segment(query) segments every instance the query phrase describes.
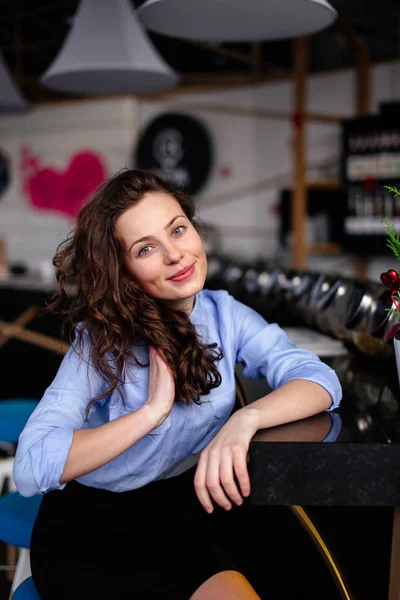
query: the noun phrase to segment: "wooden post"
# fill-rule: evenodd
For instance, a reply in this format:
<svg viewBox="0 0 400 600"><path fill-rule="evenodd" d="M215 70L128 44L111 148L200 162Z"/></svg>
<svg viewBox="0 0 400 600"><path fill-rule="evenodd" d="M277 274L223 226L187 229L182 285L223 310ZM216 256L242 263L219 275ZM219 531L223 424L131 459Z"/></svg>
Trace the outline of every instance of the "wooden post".
<svg viewBox="0 0 400 600"><path fill-rule="evenodd" d="M370 54L368 48L360 36L354 30L350 22L339 14L338 23L339 29L354 52L356 69L355 86L355 112L357 116L369 115L371 108L371 96L370 73Z"/></svg>
<svg viewBox="0 0 400 600"><path fill-rule="evenodd" d="M306 261L305 222L307 213L305 152L306 140L305 124L306 88L307 55L308 43L308 38L302 37L293 41L294 59L294 100L293 131L293 172L292 195L291 210L293 241L293 264L295 268L304 268Z"/></svg>
<svg viewBox="0 0 400 600"><path fill-rule="evenodd" d="M370 60L369 50L363 41L354 30L348 20L339 17L339 27L352 48L355 56L356 71L355 76L355 114L360 117L370 114L371 106ZM363 255L354 255L353 260L354 271L357 277L364 279L367 275L368 261Z"/></svg>
<svg viewBox="0 0 400 600"><path fill-rule="evenodd" d="M356 48L356 114L359 116L364 116L370 114L371 100L370 69L370 61L369 52L365 44L359 39ZM367 278L368 263L367 259L361 255L356 255L353 260L354 270L357 277L363 279Z"/></svg>
<svg viewBox="0 0 400 600"><path fill-rule="evenodd" d="M8 264L6 247L6 243L4 237L0 236L0 278L6 278L8 275Z"/></svg>
<svg viewBox="0 0 400 600"><path fill-rule="evenodd" d="M370 62L368 50L362 47L357 48L356 65L356 113L358 116L362 116L370 114L371 96L370 73Z"/></svg>

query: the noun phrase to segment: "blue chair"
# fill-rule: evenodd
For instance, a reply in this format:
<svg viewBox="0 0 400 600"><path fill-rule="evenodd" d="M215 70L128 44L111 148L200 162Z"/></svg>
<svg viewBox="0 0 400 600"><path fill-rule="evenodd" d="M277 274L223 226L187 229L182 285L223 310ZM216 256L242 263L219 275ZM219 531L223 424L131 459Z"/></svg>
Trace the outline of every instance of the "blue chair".
<svg viewBox="0 0 400 600"><path fill-rule="evenodd" d="M24 399L16 398L14 399L8 399L0 400L0 444L12 445L12 447L16 446L19 436L31 414L38 403L38 400L30 399ZM5 482L9 482L9 489L15 490L15 486L12 479L13 457L9 456L0 460L0 494L2 493Z"/></svg>
<svg viewBox="0 0 400 600"><path fill-rule="evenodd" d="M12 585L12 590L30 574L30 564L29 555L30 539L33 527L42 497L41 495L29 498L25 498L15 491L15 485L12 478L13 455L0 460L0 495L2 492L5 480L9 482L9 492L0 496L0 540L10 547L16 547L20 549ZM16 398L0 400L0 442L17 445L19 436L33 411L38 404L38 400ZM9 559L13 564L15 559Z"/></svg>
<svg viewBox="0 0 400 600"><path fill-rule="evenodd" d="M5 442L15 444L17 443L19 436L31 414L38 403L38 400L30 399L22 399L16 398L14 399L8 399L0 400L0 442Z"/></svg>
<svg viewBox="0 0 400 600"><path fill-rule="evenodd" d="M24 581L18 587L14 592L12 596L11 600L41 600L36 589L31 576Z"/></svg>
<svg viewBox="0 0 400 600"><path fill-rule="evenodd" d="M23 497L17 492L11 492L0 497L0 538L5 544L28 549L30 546L30 541L34 522L36 518L42 498L42 494L28 498Z"/></svg>

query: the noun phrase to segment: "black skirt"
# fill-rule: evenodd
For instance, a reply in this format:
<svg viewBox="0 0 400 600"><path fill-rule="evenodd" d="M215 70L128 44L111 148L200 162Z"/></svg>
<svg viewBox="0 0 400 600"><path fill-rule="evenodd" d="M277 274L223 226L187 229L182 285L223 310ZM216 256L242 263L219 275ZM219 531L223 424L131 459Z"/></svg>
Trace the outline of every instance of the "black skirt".
<svg viewBox="0 0 400 600"><path fill-rule="evenodd" d="M42 600L94 600L151 599L188 600L198 587L211 576L223 570L239 570L233 558L216 544L213 533L213 515L209 515L200 504L195 493L193 483L195 468L176 477L151 483L136 490L119 493L88 487L74 481L67 484L65 488L45 494L33 530L31 542L31 566L33 579Z"/></svg>

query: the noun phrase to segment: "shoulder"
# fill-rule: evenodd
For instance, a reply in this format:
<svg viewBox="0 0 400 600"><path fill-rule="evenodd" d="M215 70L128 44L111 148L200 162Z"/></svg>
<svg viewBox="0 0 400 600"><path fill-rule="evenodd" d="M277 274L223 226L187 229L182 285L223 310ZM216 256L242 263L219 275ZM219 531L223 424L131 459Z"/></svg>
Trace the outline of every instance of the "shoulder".
<svg viewBox="0 0 400 600"><path fill-rule="evenodd" d="M268 324L263 317L252 308L239 301L231 295L225 290L215 290L203 289L197 296L198 303L195 307L194 316L194 320L201 322L206 321L209 325L218 324L219 328L229 329L229 331L239 333L243 328L247 330L249 326L259 329Z"/></svg>
<svg viewBox="0 0 400 600"><path fill-rule="evenodd" d="M219 321L224 320L232 316L236 311L235 305L237 301L225 290L210 290L205 288L197 295L194 312L209 320L217 319Z"/></svg>
<svg viewBox="0 0 400 600"><path fill-rule="evenodd" d="M203 289L198 295L199 302L200 306L203 310L214 306L220 315L225 314L230 318L235 318L240 320L245 319L255 320L266 324L264 318L256 311L254 309L238 300L225 290L215 290Z"/></svg>
<svg viewBox="0 0 400 600"><path fill-rule="evenodd" d="M221 307L223 307L230 303L233 298L226 290L210 290L205 288L198 293L197 298L200 304L200 305L213 303L211 304Z"/></svg>

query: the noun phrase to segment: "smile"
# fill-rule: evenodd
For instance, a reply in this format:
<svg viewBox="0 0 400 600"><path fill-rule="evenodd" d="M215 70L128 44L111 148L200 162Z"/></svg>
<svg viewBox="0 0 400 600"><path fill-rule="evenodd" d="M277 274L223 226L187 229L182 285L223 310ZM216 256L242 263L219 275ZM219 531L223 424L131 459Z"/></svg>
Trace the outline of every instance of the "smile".
<svg viewBox="0 0 400 600"><path fill-rule="evenodd" d="M194 273L195 269L194 263L193 265L182 271L175 276L169 279L170 281L179 282L185 281L191 278Z"/></svg>

